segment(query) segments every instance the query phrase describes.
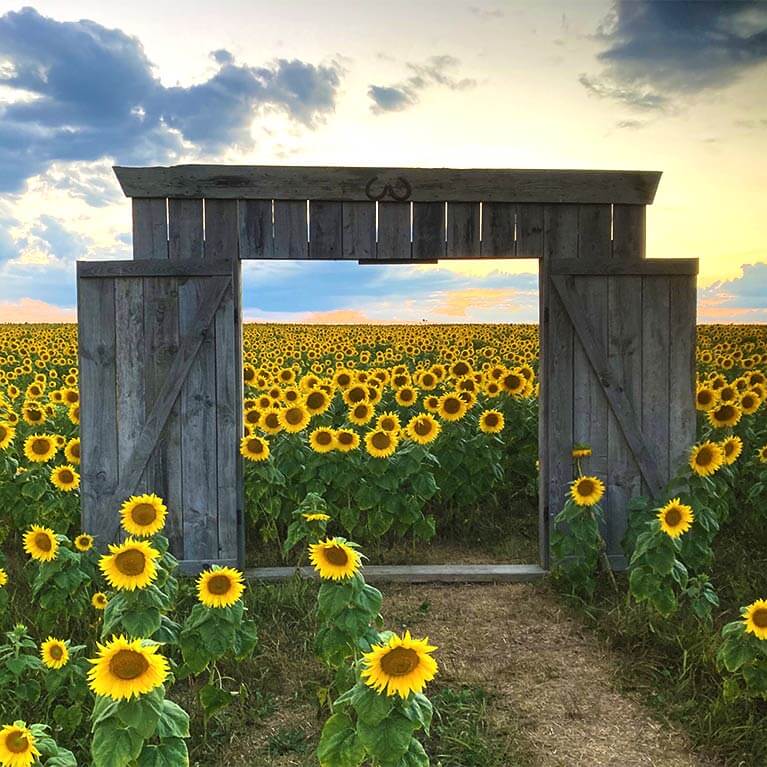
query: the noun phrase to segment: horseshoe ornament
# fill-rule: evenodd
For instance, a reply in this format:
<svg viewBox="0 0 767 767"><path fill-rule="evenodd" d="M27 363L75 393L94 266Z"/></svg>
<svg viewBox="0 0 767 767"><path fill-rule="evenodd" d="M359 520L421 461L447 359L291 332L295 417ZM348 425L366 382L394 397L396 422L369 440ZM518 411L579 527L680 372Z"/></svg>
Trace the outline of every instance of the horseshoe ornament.
<svg viewBox="0 0 767 767"><path fill-rule="evenodd" d="M373 193L373 187L378 178L374 175L367 183L365 189L366 196L372 201L381 201L388 196L398 202L404 202L408 200L412 193L412 188L409 182L402 176L397 177L395 186L403 191L397 192L391 184L385 183L380 193L376 194Z"/></svg>

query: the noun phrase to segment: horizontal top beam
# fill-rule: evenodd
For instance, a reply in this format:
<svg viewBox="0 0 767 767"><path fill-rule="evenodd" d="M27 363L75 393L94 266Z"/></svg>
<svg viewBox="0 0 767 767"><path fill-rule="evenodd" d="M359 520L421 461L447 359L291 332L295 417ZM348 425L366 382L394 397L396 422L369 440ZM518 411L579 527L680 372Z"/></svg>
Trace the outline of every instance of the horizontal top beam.
<svg viewBox="0 0 767 767"><path fill-rule="evenodd" d="M617 259L600 260L570 259L553 262L550 268L553 275L588 276L617 276L621 275L636 276L678 276L697 275L699 271L699 258L657 258L628 261Z"/></svg>
<svg viewBox="0 0 767 767"><path fill-rule="evenodd" d="M125 196L135 197L234 199L277 199L351 201L379 200L384 201L449 202L471 202L649 204L653 201L661 173L656 171L451 169L409 168L277 166L180 165L167 167L114 167Z"/></svg>

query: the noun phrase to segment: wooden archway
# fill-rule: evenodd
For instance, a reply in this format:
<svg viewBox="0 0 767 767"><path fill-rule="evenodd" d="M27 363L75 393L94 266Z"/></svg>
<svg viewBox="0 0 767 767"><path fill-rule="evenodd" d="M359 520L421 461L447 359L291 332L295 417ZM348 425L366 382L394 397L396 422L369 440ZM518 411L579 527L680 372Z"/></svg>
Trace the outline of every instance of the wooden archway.
<svg viewBox="0 0 767 767"><path fill-rule="evenodd" d="M78 311L80 350L83 525L102 546L118 536L117 508L125 497L141 490L160 493L170 505L168 531L172 549L189 572L213 563L243 565L242 476L238 447L242 424L240 261L244 259L349 259L364 263L412 263L464 258L538 258L540 271L541 383L539 448L540 466L540 567L487 567L411 568L406 577L459 579L532 577L549 566L549 532L573 475L571 448L576 441L591 444L590 470L607 481L605 538L613 567L625 567L620 545L630 498L643 492L657 496L695 437L694 376L697 259L647 260L645 250L645 207L652 202L660 176L658 172L353 168L188 165L172 167L114 169L125 193L133 202L133 261L78 262Z"/></svg>

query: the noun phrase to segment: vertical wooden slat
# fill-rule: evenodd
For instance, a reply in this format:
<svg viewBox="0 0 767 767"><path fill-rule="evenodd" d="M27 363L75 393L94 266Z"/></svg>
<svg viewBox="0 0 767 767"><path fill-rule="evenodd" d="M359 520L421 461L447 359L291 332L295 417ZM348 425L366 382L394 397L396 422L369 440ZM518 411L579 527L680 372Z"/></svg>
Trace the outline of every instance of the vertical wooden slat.
<svg viewBox="0 0 767 767"><path fill-rule="evenodd" d="M217 451L216 456L217 463L216 480L218 548L216 552L208 552L206 557L235 562L239 560L239 548L241 506L240 501L240 465L239 445L242 435L242 354L239 325L240 264L238 257L238 222L237 201L231 200L206 201L206 239L205 250L207 259L227 259L231 261L233 273L232 285L223 298L215 317L215 405Z"/></svg>
<svg viewBox="0 0 767 767"><path fill-rule="evenodd" d="M305 200L274 200L274 240L275 258L284 259L307 259L308 253L307 205Z"/></svg>
<svg viewBox="0 0 767 767"><path fill-rule="evenodd" d="M481 257L486 258L515 258L515 242L514 237L516 205L511 203L483 203L482 212Z"/></svg>
<svg viewBox="0 0 767 767"><path fill-rule="evenodd" d="M516 258L532 258L539 259L543 257L543 206L536 204L518 204L516 218Z"/></svg>
<svg viewBox="0 0 767 767"><path fill-rule="evenodd" d="M133 244L133 259L154 258L168 258L167 211L167 202L165 198L134 198L132 202Z"/></svg>
<svg viewBox="0 0 767 767"><path fill-rule="evenodd" d="M240 231L239 238L240 259L273 259L275 255L272 214L272 200L239 200Z"/></svg>
<svg viewBox="0 0 767 767"><path fill-rule="evenodd" d="M480 203L474 203L448 202L447 207L447 240L446 257L458 259L478 258L480 254Z"/></svg>
<svg viewBox="0 0 767 767"><path fill-rule="evenodd" d="M374 259L376 254L376 207L375 202L342 202L342 211L343 243L342 255L343 259Z"/></svg>
<svg viewBox="0 0 767 767"><path fill-rule="evenodd" d="M445 239L445 204L441 202L415 202L413 206L413 232L412 255L414 261L444 258L446 246Z"/></svg>
<svg viewBox="0 0 767 767"><path fill-rule="evenodd" d="M379 202L378 207L378 232L376 258L380 260L399 259L408 259L412 258L411 241L411 207L409 202Z"/></svg>
<svg viewBox="0 0 767 767"><path fill-rule="evenodd" d="M80 279L78 285L78 331L81 408L81 477L82 529L92 534L101 549L114 540L119 526L112 496L118 482L118 451L117 428L115 304L114 279Z"/></svg>
<svg viewBox="0 0 767 767"><path fill-rule="evenodd" d="M615 257L628 261L643 260L646 256L646 205L632 205L618 204L613 206L613 238L620 251L616 250ZM617 244L620 238L620 245Z"/></svg>
<svg viewBox="0 0 767 767"><path fill-rule="evenodd" d="M340 258L343 250L343 226L342 203L330 201L310 201L309 217L310 229L309 258L331 260Z"/></svg>
<svg viewBox="0 0 767 767"><path fill-rule="evenodd" d="M669 405L670 409L669 446L669 471L672 476L685 464L696 435L696 413L694 405L695 353L696 335L696 278L691 276L671 276L669 280L670 344L669 351Z"/></svg>

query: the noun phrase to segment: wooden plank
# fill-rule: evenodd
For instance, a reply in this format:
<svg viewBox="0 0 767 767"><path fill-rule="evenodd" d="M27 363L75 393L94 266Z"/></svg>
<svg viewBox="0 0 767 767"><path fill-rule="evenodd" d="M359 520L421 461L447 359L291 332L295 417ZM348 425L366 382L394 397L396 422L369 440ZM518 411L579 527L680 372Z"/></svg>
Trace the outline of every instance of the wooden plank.
<svg viewBox="0 0 767 767"><path fill-rule="evenodd" d="M128 278L139 277L181 277L204 276L228 276L231 272L231 261L219 259L202 261L185 259L181 260L148 260L104 261L77 261L77 277L85 278L124 277Z"/></svg>
<svg viewBox="0 0 767 767"><path fill-rule="evenodd" d="M435 582L454 583L487 582L532 582L541 579L548 573L538 565L524 564L511 564L507 565L490 564L486 565L414 565L398 566L384 565L369 565L362 568L367 582L396 582L419 583ZM246 580L257 581L276 582L290 579L297 576L308 579L318 578L313 567L267 567L246 569L245 574Z"/></svg>
<svg viewBox="0 0 767 767"><path fill-rule="evenodd" d="M659 483L662 487L669 478L669 359L670 339L669 316L669 282L666 276L643 277L642 378L642 429L645 440L655 456L659 472ZM654 497L659 497L660 491L646 485Z"/></svg>
<svg viewBox="0 0 767 767"><path fill-rule="evenodd" d="M538 204L519 204L517 208L516 229L516 258L534 258L539 259L543 257L543 206Z"/></svg>
<svg viewBox="0 0 767 767"><path fill-rule="evenodd" d="M591 332L588 326L583 320L583 313L573 286L574 277L570 276L552 275L552 282L570 318L576 333L603 388L612 409L615 414L642 473L644 479L654 495L658 494L663 484L661 480L662 474L656 459L655 444L646 439L640 427L640 423L620 383L620 374L609 365L606 351Z"/></svg>
<svg viewBox="0 0 767 767"><path fill-rule="evenodd" d="M548 259L541 258L538 263L539 309L539 366L538 371L539 389L538 412L538 532L539 562L544 569L550 568L549 533L549 462L548 449L549 439L548 430L549 426L548 403L550 399L549 388L549 372L548 360L549 356L550 314L550 295Z"/></svg>
<svg viewBox="0 0 767 767"><path fill-rule="evenodd" d="M488 202L482 204L482 229L480 251L482 258L515 258L515 222L516 206L510 203L500 202Z"/></svg>
<svg viewBox="0 0 767 767"><path fill-rule="evenodd" d="M309 258L329 260L341 259L343 250L343 226L342 203L334 202L316 201L312 200L309 204L309 221L310 229Z"/></svg>
<svg viewBox="0 0 767 767"><path fill-rule="evenodd" d="M613 209L613 224L614 258L621 261L635 262L646 258L646 207L642 205L630 205L614 204Z"/></svg>
<svg viewBox="0 0 767 767"><path fill-rule="evenodd" d="M204 570L210 569L214 565L221 567L229 567L243 569L243 560L239 560L234 558L208 558L210 559L194 560L186 559L179 562L179 569L180 573L186 576L193 576L197 575Z"/></svg>
<svg viewBox="0 0 767 767"><path fill-rule="evenodd" d="M115 172L125 194L130 197L187 197L233 199L317 200L364 201L386 190L387 185L399 195L408 193L401 180L405 180L409 188L409 200L423 202L457 201L563 203L606 203L647 204L652 203L661 173L653 171L551 170L346 167L196 165L179 165L170 167L137 168L115 167ZM375 191L368 186L372 181L375 185Z"/></svg>
<svg viewBox="0 0 767 767"><path fill-rule="evenodd" d="M696 412L694 408L696 324L696 281L694 277L669 277L669 405L669 472L672 477L686 462L691 445L696 441Z"/></svg>
<svg viewBox="0 0 767 767"><path fill-rule="evenodd" d="M169 258L175 260L194 260L203 258L204 248L203 225L203 199L168 199L169 228Z"/></svg>
<svg viewBox="0 0 767 767"><path fill-rule="evenodd" d="M376 250L376 204L372 202L342 202L343 243L342 258L347 259L353 259L362 260L375 258Z"/></svg>
<svg viewBox="0 0 767 767"><path fill-rule="evenodd" d="M78 280L78 332L81 409L81 488L82 529L93 535L100 550L116 539L119 517L113 494L118 481L118 460L116 378L115 296L113 279L94 281Z"/></svg>
<svg viewBox="0 0 767 767"><path fill-rule="evenodd" d="M446 258L463 259L476 258L480 257L480 203L458 202L449 202L447 206L447 245Z"/></svg>
<svg viewBox="0 0 767 767"><path fill-rule="evenodd" d="M138 259L149 258L168 258L167 207L167 200L163 198L133 198L132 203L132 218L133 228L132 237L134 258Z"/></svg>
<svg viewBox="0 0 767 767"><path fill-rule="evenodd" d="M220 560L238 559L239 539L240 486L239 482L241 457L239 453L239 446L242 434L242 368L238 305L240 298L240 265L237 259L238 222L237 201L206 201L206 260L229 257L232 271L232 281L215 316L215 403L216 475L216 520L218 545L216 557Z"/></svg>
<svg viewBox="0 0 767 767"><path fill-rule="evenodd" d="M274 238L275 258L282 259L308 259L307 204L305 200L274 200Z"/></svg>
<svg viewBox="0 0 767 767"><path fill-rule="evenodd" d="M412 259L411 241L411 207L409 202L381 202L378 206L378 230L376 256L377 260L398 259Z"/></svg>
<svg viewBox="0 0 767 767"><path fill-rule="evenodd" d="M616 258L609 260L596 260L589 262L582 262L572 259L559 262L556 266L557 273L564 275L620 275L649 276L694 275L698 273L699 265L699 260L695 258L646 259L639 261L623 261Z"/></svg>
<svg viewBox="0 0 767 767"><path fill-rule="evenodd" d="M413 231L412 256L414 261L430 261L444 257L446 251L445 232L445 204L440 202L415 202L413 206Z"/></svg>
<svg viewBox="0 0 767 767"><path fill-rule="evenodd" d="M240 227L239 250L241 259L273 259L275 255L273 228L273 212L271 199L265 200L239 200Z"/></svg>

